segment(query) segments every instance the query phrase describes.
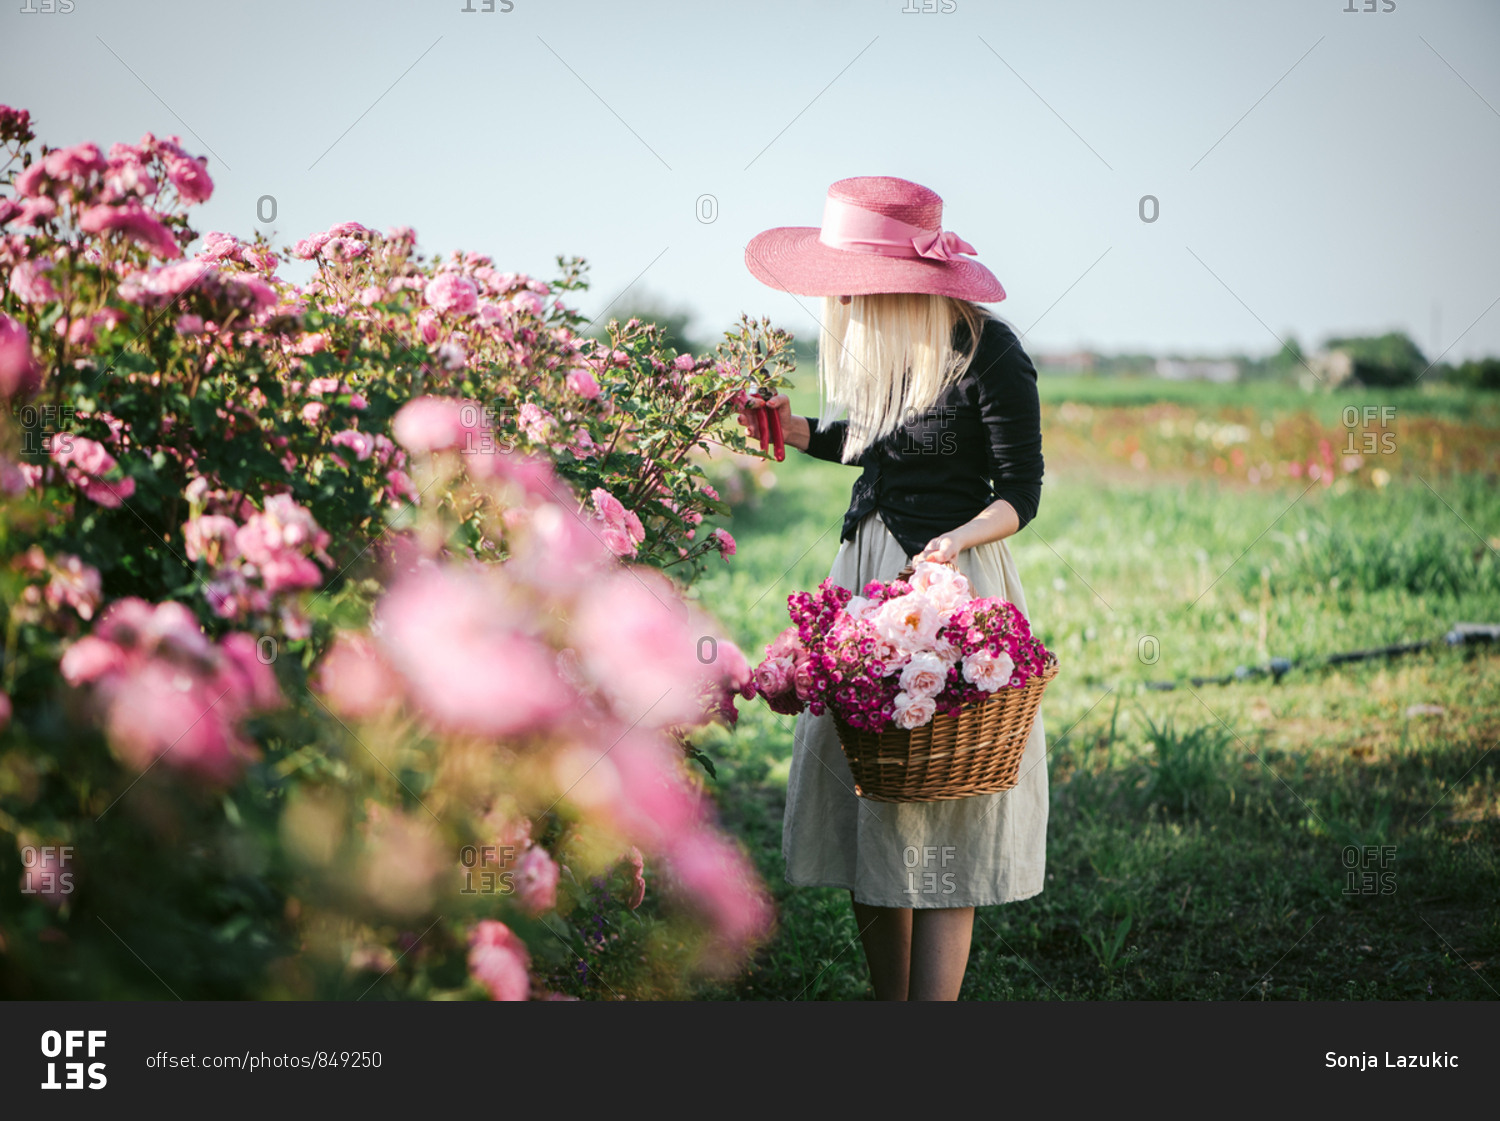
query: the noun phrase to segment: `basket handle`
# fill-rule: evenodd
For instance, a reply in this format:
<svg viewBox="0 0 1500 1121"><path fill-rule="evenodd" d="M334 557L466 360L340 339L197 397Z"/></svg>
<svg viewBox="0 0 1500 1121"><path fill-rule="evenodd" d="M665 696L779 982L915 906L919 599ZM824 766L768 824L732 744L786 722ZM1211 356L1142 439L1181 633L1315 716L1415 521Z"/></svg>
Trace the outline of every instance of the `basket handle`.
<svg viewBox="0 0 1500 1121"><path fill-rule="evenodd" d="M914 574L914 562L909 558L908 561L894 579L906 581ZM958 567L954 562L948 561L930 563L940 563L957 571Z"/></svg>

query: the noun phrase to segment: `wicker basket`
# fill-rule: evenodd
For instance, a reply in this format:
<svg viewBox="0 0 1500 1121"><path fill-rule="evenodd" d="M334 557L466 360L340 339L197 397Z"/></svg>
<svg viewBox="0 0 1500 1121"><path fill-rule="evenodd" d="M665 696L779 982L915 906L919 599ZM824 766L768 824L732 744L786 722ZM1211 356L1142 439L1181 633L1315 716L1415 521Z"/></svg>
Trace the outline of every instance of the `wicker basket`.
<svg viewBox="0 0 1500 1121"><path fill-rule="evenodd" d="M1016 786L1023 754L1045 689L1060 671L1055 656L1048 652L1043 672L1019 688L1003 687L984 699L968 704L956 713L936 715L930 722L913 730L891 729L879 733L848 727L835 712L834 719L842 748L854 778L856 795L873 801L902 803L947 800L1002 792ZM910 565L897 578L910 576Z"/></svg>

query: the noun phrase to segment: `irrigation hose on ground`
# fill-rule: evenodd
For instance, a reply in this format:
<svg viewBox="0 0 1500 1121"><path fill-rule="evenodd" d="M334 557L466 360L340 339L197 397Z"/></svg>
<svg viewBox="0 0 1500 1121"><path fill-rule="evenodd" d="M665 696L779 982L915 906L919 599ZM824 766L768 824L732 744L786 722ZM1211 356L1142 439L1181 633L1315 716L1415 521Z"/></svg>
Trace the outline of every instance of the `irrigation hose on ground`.
<svg viewBox="0 0 1500 1121"><path fill-rule="evenodd" d="M1458 623L1440 638L1417 642L1400 643L1369 649L1334 654L1323 657L1297 660L1273 658L1263 665L1249 666L1240 664L1232 673L1215 676L1194 676L1188 679L1191 685L1225 684L1271 676L1273 685L1294 668L1309 668L1363 661L1384 657L1392 657L1440 646L1461 646L1500 642L1500 624ZM1169 691L1178 688L1179 680L1145 682L1148 690Z"/></svg>

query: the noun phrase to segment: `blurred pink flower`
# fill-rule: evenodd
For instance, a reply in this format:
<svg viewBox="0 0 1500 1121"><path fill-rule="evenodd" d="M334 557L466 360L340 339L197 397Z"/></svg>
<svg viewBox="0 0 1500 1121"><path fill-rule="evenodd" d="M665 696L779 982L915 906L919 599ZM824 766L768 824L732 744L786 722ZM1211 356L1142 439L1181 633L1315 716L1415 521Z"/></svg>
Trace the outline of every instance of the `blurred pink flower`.
<svg viewBox="0 0 1500 1121"><path fill-rule="evenodd" d="M522 855L517 863L514 878L514 888L517 900L523 909L534 915L547 911L556 905L556 894L559 877L559 868L545 849L538 845L532 845Z"/></svg>
<svg viewBox="0 0 1500 1121"><path fill-rule="evenodd" d="M513 547L513 557L507 564L514 567L516 576L526 584L553 596L571 598L579 593L603 572L610 556L598 538L573 511L555 502L545 501L531 509L524 535Z"/></svg>
<svg viewBox="0 0 1500 1121"><path fill-rule="evenodd" d="M737 551L737 546L733 537L723 528L714 529L713 536L718 542L722 556L726 559Z"/></svg>
<svg viewBox="0 0 1500 1121"><path fill-rule="evenodd" d="M300 259L311 259L321 252L324 246L330 239L330 235L321 233L298 241L292 248L292 255Z"/></svg>
<svg viewBox="0 0 1500 1121"><path fill-rule="evenodd" d="M116 206L101 204L89 208L79 217L79 226L84 232L98 234L114 231L122 232L145 247L153 255L167 260L182 257L182 252L173 235L154 213L132 201Z"/></svg>
<svg viewBox="0 0 1500 1121"><path fill-rule="evenodd" d="M41 368L33 356L28 333L20 323L0 312L0 396L13 397L21 393L29 393L36 389Z"/></svg>
<svg viewBox="0 0 1500 1121"><path fill-rule="evenodd" d="M47 154L43 162L47 176L56 180L79 179L92 173L101 173L107 169L107 162L96 144L92 142L84 142L69 148L54 149Z"/></svg>
<svg viewBox="0 0 1500 1121"><path fill-rule="evenodd" d="M630 869L630 877L627 882L626 895L622 901L632 910L637 909L644 900L646 888L644 877L644 860L639 847L633 846L623 855L622 860Z"/></svg>
<svg viewBox="0 0 1500 1121"><path fill-rule="evenodd" d="M332 647L319 663L313 682L314 688L326 698L330 706L338 715L353 719L363 719L387 710L399 701L402 691L399 679L369 636L348 631L339 633Z"/></svg>
<svg viewBox="0 0 1500 1121"><path fill-rule="evenodd" d="M135 480L127 476L112 484L104 477L114 472L118 464L99 442L86 437L68 434L68 439L54 439L51 454L52 461L63 469L67 480L93 502L107 508L117 508L135 492Z"/></svg>
<svg viewBox="0 0 1500 1121"><path fill-rule="evenodd" d="M712 625L690 610L668 578L652 569L623 567L594 581L582 597L572 617L572 643L592 677L613 701L618 715L646 729L703 720L704 714L698 695L714 675L698 658L699 639L714 632Z"/></svg>
<svg viewBox="0 0 1500 1121"><path fill-rule="evenodd" d="M71 607L83 620L89 620L102 601L102 580L97 569L71 554L59 554L50 559L48 566L51 576L44 592L44 597L49 606L55 610L63 606Z"/></svg>
<svg viewBox="0 0 1500 1121"><path fill-rule="evenodd" d="M70 684L76 686L91 682L123 666L125 658L120 647L113 643L88 634L75 642L62 654L59 668L65 680Z"/></svg>
<svg viewBox="0 0 1500 1121"><path fill-rule="evenodd" d="M203 634L191 612L179 602L152 605L135 597L112 602L91 634L70 645L60 665L65 679L76 686L91 685L113 750L127 766L143 771L162 758L172 767L217 786L235 780L244 764L259 757L259 750L236 729L245 714L278 706L283 698L269 667L260 661L256 641L251 635L232 635L216 646Z"/></svg>
<svg viewBox="0 0 1500 1121"><path fill-rule="evenodd" d="M67 901L75 887L74 854L72 845L22 845L18 837L18 846L22 848L23 866L20 881L22 894L33 895L49 906L58 907ZM32 849L28 860L27 848Z"/></svg>
<svg viewBox="0 0 1500 1121"><path fill-rule="evenodd" d="M409 452L430 452L455 447L467 447L475 443L474 438L482 429L483 410L473 403L450 398L426 396L408 402L397 413L392 422L392 436Z"/></svg>
<svg viewBox="0 0 1500 1121"><path fill-rule="evenodd" d="M240 525L233 519L222 515L203 515L189 520L183 527L186 556L189 561L204 559L213 568L239 555L234 540Z"/></svg>
<svg viewBox="0 0 1500 1121"><path fill-rule="evenodd" d="M379 639L389 660L409 684L413 699L442 725L483 735L509 736L538 727L567 711L575 699L558 675L550 651L525 633L525 619L518 614L519 607L498 594L495 574L482 568L427 569L401 579L382 600L376 612Z"/></svg>
<svg viewBox="0 0 1500 1121"><path fill-rule="evenodd" d="M201 203L207 201L212 195L214 184L206 169L206 158L183 157L167 160L168 177L182 199L189 203Z"/></svg>
<svg viewBox="0 0 1500 1121"><path fill-rule="evenodd" d="M718 945L711 949L709 965L722 967L736 963L753 944L769 935L775 913L748 860L733 841L711 829L705 828L679 838L666 855L669 876L675 888L690 906L704 914L717 937Z"/></svg>
<svg viewBox="0 0 1500 1121"><path fill-rule="evenodd" d="M530 997L529 956L524 942L504 924L495 920L481 920L470 934L469 971L486 989L494 1001L526 1001Z"/></svg>
<svg viewBox="0 0 1500 1121"><path fill-rule="evenodd" d="M522 291L509 298L509 303L515 308L530 315L540 317L545 307L543 300L530 291Z"/></svg>
<svg viewBox="0 0 1500 1121"><path fill-rule="evenodd" d="M28 304L42 304L57 299L57 294L47 276L53 265L52 261L45 259L40 260L27 258L18 263L11 274L9 285L10 291L22 302Z"/></svg>
<svg viewBox="0 0 1500 1121"><path fill-rule="evenodd" d="M415 816L370 800L366 804L366 819L362 826L365 842L361 870L361 885L366 895L383 910L393 914L410 916L424 912L432 904L435 880L445 869L444 852L430 818L425 813Z"/></svg>

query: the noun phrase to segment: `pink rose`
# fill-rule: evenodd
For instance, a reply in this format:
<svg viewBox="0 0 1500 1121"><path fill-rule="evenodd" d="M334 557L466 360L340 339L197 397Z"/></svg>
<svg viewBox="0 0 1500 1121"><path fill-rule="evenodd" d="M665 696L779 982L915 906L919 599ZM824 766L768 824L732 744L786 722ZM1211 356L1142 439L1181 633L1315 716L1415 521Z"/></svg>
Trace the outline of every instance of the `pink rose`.
<svg viewBox="0 0 1500 1121"><path fill-rule="evenodd" d="M451 312L458 315L470 315L476 310L478 301L478 288L471 279L458 273L441 273L428 283L424 291L425 302L440 313Z"/></svg>
<svg viewBox="0 0 1500 1121"><path fill-rule="evenodd" d="M374 449L373 437L368 433L355 429L349 429L335 434L330 441L331 445L349 448L354 452L358 460L363 461L370 457Z"/></svg>
<svg viewBox="0 0 1500 1121"><path fill-rule="evenodd" d="M315 234L294 244L291 254L300 259L310 259L318 255L331 237L327 234Z"/></svg>
<svg viewBox="0 0 1500 1121"><path fill-rule="evenodd" d="M601 390L592 373L588 369L576 368L568 371L565 379L567 385L570 389L586 399L592 400L597 398L600 394Z"/></svg>

